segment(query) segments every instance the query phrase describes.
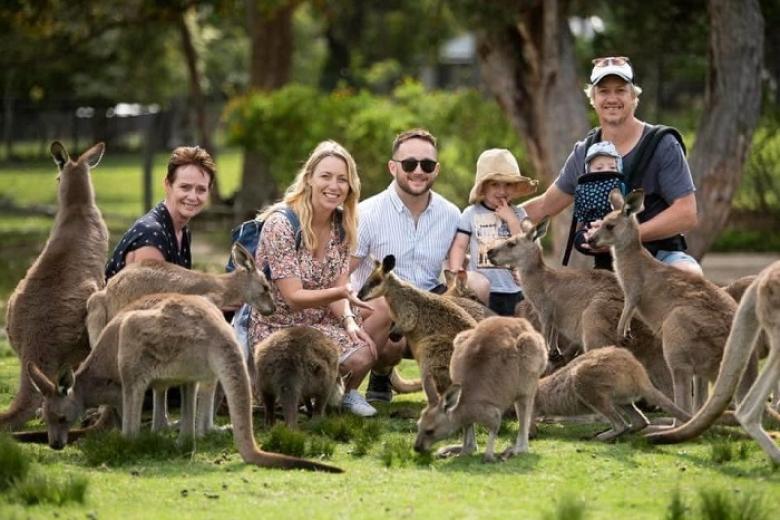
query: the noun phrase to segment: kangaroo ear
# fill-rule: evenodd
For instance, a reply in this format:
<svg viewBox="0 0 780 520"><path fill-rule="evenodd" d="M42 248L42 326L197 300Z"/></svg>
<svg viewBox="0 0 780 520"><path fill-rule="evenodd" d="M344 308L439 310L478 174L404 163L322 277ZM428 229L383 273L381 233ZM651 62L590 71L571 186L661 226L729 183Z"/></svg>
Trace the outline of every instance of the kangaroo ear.
<svg viewBox="0 0 780 520"><path fill-rule="evenodd" d="M619 188L614 188L609 194L608 198L610 203L613 210L621 210L624 205L624 201L623 196Z"/></svg>
<svg viewBox="0 0 780 520"><path fill-rule="evenodd" d="M453 350L458 348L471 337L473 333L473 329L468 329L461 332L457 334L453 340Z"/></svg>
<svg viewBox="0 0 780 520"><path fill-rule="evenodd" d="M457 384L453 384L447 389L442 397L442 404L444 411L448 413L452 411L458 404L461 396L462 391L462 387Z"/></svg>
<svg viewBox="0 0 780 520"><path fill-rule="evenodd" d="M57 395L57 389L53 382L38 368L36 364L29 360L25 366L27 374L36 390L45 397L49 398Z"/></svg>
<svg viewBox="0 0 780 520"><path fill-rule="evenodd" d="M548 230L550 221L549 217L544 217L539 223L539 224L534 227L533 231L532 240L535 241L545 236Z"/></svg>
<svg viewBox="0 0 780 520"><path fill-rule="evenodd" d="M385 256L382 262L382 269L384 273L388 273L394 269L396 260L393 254Z"/></svg>
<svg viewBox="0 0 780 520"><path fill-rule="evenodd" d="M86 161L90 169L95 168L100 162L104 153L105 149L105 145L103 142L99 142L91 148L82 154L79 159L81 161Z"/></svg>
<svg viewBox="0 0 780 520"><path fill-rule="evenodd" d="M462 269L457 272L457 277L456 279L458 287L465 288L468 282L468 274L466 270Z"/></svg>
<svg viewBox="0 0 780 520"><path fill-rule="evenodd" d="M54 141L50 147L50 152L54 161L57 166L60 171L69 160L69 155L63 144L58 141Z"/></svg>
<svg viewBox="0 0 780 520"><path fill-rule="evenodd" d="M531 219L526 217L521 220L521 232L524 234L528 234L534 229L534 225Z"/></svg>
<svg viewBox="0 0 780 520"><path fill-rule="evenodd" d="M636 189L627 195L625 201L624 213L627 215L635 214L641 212L644 208L643 204L644 198L644 191L641 189Z"/></svg>
<svg viewBox="0 0 780 520"><path fill-rule="evenodd" d="M249 272L253 271L255 268L255 263L251 254L244 246L237 242L233 244L231 251L231 255L234 265L239 266Z"/></svg>

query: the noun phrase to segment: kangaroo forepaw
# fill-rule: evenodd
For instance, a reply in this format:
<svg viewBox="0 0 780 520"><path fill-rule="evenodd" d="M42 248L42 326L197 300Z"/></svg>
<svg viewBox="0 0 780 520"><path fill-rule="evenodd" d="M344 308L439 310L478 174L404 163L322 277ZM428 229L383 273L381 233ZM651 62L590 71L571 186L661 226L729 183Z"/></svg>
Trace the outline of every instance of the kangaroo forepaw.
<svg viewBox="0 0 780 520"><path fill-rule="evenodd" d="M468 453L462 445L451 445L439 449L435 454L436 458L446 458L454 456L459 456L464 455Z"/></svg>

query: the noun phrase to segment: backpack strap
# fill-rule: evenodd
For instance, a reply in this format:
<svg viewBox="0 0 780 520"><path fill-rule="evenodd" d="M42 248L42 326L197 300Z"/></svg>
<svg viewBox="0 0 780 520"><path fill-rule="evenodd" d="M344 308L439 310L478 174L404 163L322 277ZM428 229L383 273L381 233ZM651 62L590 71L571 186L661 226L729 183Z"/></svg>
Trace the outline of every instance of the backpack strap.
<svg viewBox="0 0 780 520"><path fill-rule="evenodd" d="M626 172L626 184L628 189L633 189L639 186L646 169L659 143L665 135L670 134L674 136L680 144L685 155L687 152L683 139L679 131L673 127L662 125L653 125L648 132L640 142L633 168L628 172Z"/></svg>
<svg viewBox="0 0 780 520"><path fill-rule="evenodd" d="M567 266L569 261L572 250L576 228L577 220L574 211L572 211L572 219L562 262L562 266ZM587 133L585 141L585 154L592 144L601 140L601 127L594 127Z"/></svg>

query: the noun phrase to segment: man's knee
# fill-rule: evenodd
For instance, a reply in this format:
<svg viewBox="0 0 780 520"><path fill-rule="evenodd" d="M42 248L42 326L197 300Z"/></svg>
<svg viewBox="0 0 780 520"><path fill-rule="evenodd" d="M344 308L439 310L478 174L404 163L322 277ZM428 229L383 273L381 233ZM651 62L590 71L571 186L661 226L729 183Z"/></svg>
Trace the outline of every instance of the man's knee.
<svg viewBox="0 0 780 520"><path fill-rule="evenodd" d="M490 294L490 283L489 279L480 273L473 271L468 271L468 285L477 295L484 305L488 305Z"/></svg>
<svg viewBox="0 0 780 520"><path fill-rule="evenodd" d="M662 262L678 269L703 275L702 269L699 263L690 255L682 251L667 251L661 250L656 253L655 257Z"/></svg>

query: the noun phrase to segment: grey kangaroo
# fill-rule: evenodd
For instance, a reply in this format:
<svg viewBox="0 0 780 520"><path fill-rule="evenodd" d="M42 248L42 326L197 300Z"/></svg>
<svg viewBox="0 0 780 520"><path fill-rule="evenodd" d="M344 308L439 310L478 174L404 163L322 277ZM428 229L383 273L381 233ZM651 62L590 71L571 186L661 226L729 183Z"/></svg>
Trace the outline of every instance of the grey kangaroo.
<svg viewBox="0 0 780 520"><path fill-rule="evenodd" d="M6 327L9 341L20 360L20 386L9 408L0 414L0 429L12 429L22 425L33 416L41 401L41 397L35 390L24 368L27 363L33 362L51 379L57 378L60 372L81 362L90 353L85 324L87 298L104 285L104 269L108 245L108 232L95 200L90 170L98 165L104 151L104 143L98 143L75 160L71 159L63 145L55 141L51 146L51 154L59 170L58 209L49 237L42 251L9 298L6 319Z"/></svg>
<svg viewBox="0 0 780 520"><path fill-rule="evenodd" d="M770 351L762 370L738 405L735 415L746 431L753 437L776 464L780 464L780 450L762 427L761 420L768 396L780 378L780 262L775 262L763 270L750 285L741 299L725 349L719 373L710 398L689 422L672 430L647 436L653 443L675 443L692 439L704 431L719 417L731 400L739 384L744 381L743 375L754 356L755 346L761 333L766 333Z"/></svg>
<svg viewBox="0 0 780 520"><path fill-rule="evenodd" d="M495 461L494 448L503 412L514 403L519 425L516 442L502 453L501 459L528 452L528 440L533 411L533 404L538 382L547 362L547 348L541 335L524 318L490 317L482 321L472 330L463 331L456 336L450 368L452 384L436 404L428 404L418 421L418 431L414 447L418 452L430 451L432 444L459 429L464 428L464 444L440 449L437 454L441 456L472 453L476 448L474 436L474 422L486 426L490 432L483 460L489 462Z"/></svg>
<svg viewBox="0 0 780 520"><path fill-rule="evenodd" d="M735 301L716 286L699 275L683 271L656 260L641 244L636 214L643 210L644 192L636 189L624 198L618 189L611 191L609 198L614 210L604 217L602 224L590 239L590 245L597 247L611 246L616 274L625 295L624 305L618 326L618 334L622 337L629 337L631 319L636 313L662 341L664 356L672 373L675 403L686 412L691 412L702 404L707 394L707 381L715 382L736 307ZM744 395L757 372L757 359L752 355L745 381L738 395ZM696 385L697 407L692 406L690 392L696 375Z"/></svg>

